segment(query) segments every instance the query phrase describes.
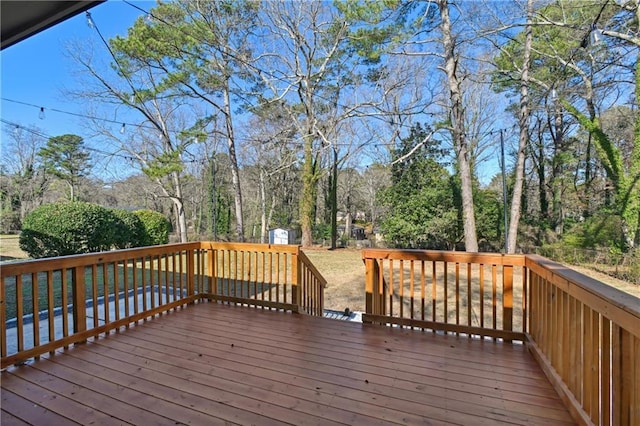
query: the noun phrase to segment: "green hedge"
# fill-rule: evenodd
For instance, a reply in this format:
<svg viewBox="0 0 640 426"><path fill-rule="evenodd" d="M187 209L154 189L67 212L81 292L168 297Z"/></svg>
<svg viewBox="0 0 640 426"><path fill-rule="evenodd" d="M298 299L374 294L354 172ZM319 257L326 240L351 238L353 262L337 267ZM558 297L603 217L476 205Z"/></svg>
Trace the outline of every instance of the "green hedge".
<svg viewBox="0 0 640 426"><path fill-rule="evenodd" d="M109 250L113 245L118 219L111 211L97 205L83 202L65 202L40 206L31 212L24 220L20 237L20 247L32 257L37 258L68 255Z"/></svg>
<svg viewBox="0 0 640 426"><path fill-rule="evenodd" d="M165 244L169 243L169 238L170 224L166 217L162 214L151 210L140 210L134 212L141 221L145 230L145 235L141 245L145 246Z"/></svg>
<svg viewBox="0 0 640 426"><path fill-rule="evenodd" d="M134 212L120 209L112 209L113 214L117 217L118 220L116 224L113 246L117 249L124 249L144 246L146 241L146 233L144 224L140 218Z"/></svg>
<svg viewBox="0 0 640 426"><path fill-rule="evenodd" d="M80 202L63 202L40 206L31 212L24 220L19 242L21 248L33 258L61 256L110 250L162 244L166 244L169 239L169 222L162 214L147 210L133 212L117 209L108 209L95 204Z"/></svg>

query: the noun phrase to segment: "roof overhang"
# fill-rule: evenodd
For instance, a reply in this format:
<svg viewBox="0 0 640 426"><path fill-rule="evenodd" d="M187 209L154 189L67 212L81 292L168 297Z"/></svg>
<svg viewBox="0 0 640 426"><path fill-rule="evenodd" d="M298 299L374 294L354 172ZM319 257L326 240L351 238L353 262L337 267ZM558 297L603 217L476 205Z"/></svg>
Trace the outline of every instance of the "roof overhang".
<svg viewBox="0 0 640 426"><path fill-rule="evenodd" d="M103 2L104 0L96 1L10 1L0 0L1 30L1 49L4 49L26 38L87 10Z"/></svg>

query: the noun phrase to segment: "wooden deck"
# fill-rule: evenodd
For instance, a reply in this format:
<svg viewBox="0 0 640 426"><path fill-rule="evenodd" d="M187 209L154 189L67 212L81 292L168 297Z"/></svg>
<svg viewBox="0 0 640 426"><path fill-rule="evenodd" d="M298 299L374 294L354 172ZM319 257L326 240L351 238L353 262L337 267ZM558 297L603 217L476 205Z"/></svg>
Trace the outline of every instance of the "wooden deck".
<svg viewBox="0 0 640 426"><path fill-rule="evenodd" d="M514 345L300 315L207 303L199 303L42 359L2 372L1 424L201 424L206 425L222 423L243 424L448 424L485 425L504 424L573 424L572 419L537 364L522 345Z"/></svg>

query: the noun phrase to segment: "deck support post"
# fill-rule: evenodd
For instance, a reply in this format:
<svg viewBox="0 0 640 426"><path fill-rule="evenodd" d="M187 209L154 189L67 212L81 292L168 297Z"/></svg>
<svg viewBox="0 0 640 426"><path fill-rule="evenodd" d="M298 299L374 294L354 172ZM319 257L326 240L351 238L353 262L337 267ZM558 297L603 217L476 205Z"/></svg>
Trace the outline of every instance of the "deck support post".
<svg viewBox="0 0 640 426"><path fill-rule="evenodd" d="M383 315L385 314L381 308L384 297L379 286L380 279L379 274L379 268L377 260L372 258L365 258L365 288L366 292L365 301L365 313L372 315ZM366 317L362 319L364 323L371 323L371 321L367 320Z"/></svg>
<svg viewBox="0 0 640 426"><path fill-rule="evenodd" d="M503 325L502 329L505 331L513 331L513 265L504 265L503 268Z"/></svg>
<svg viewBox="0 0 640 426"><path fill-rule="evenodd" d="M72 285L73 313L73 325L74 333L79 333L84 331L87 329L86 320L86 296L85 273L85 266L78 266L73 268L72 269Z"/></svg>
<svg viewBox="0 0 640 426"><path fill-rule="evenodd" d="M217 278L217 251L211 246L208 252L208 269L209 287L208 291L210 295L217 295L218 291Z"/></svg>
<svg viewBox="0 0 640 426"><path fill-rule="evenodd" d="M296 252L292 256L292 297L292 303L298 307L298 312L300 312L302 305L302 291L301 287L302 283L302 278L299 254L300 248L298 245Z"/></svg>

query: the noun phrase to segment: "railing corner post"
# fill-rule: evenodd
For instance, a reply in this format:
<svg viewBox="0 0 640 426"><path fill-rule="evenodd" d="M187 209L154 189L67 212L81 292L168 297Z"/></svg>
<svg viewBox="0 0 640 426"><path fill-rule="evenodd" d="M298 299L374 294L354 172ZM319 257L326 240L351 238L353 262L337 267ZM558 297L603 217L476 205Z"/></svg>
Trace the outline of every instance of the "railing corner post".
<svg viewBox="0 0 640 426"><path fill-rule="evenodd" d="M301 274L302 269L300 264L301 260L299 254L300 248L298 245L296 252L292 256L292 300L293 304L297 306L300 312L302 305L302 292L300 287L302 279Z"/></svg>
<svg viewBox="0 0 640 426"><path fill-rule="evenodd" d="M508 331L513 331L513 265L503 265L503 330Z"/></svg>
<svg viewBox="0 0 640 426"><path fill-rule="evenodd" d="M376 260L371 258L365 258L365 289L366 293L365 304L365 313L371 315L381 314L376 308L379 304L377 299L379 292L378 286L379 278L379 272ZM363 323L372 323L370 321L363 319Z"/></svg>

